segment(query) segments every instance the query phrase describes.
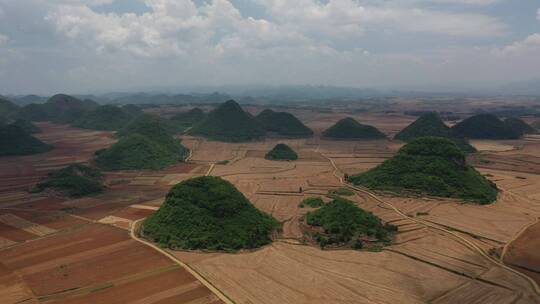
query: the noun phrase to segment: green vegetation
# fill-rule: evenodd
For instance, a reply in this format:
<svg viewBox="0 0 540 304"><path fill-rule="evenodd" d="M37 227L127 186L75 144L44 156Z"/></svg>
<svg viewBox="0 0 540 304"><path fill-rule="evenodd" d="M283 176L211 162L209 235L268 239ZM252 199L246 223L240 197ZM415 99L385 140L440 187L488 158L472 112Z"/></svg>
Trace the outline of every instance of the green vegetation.
<svg viewBox="0 0 540 304"><path fill-rule="evenodd" d="M236 251L242 249L255 248L271 243L271 233L278 227L278 222L270 216L260 211L251 204L242 193L235 188L231 183L218 177L199 177L184 181L174 186L168 194L165 201L158 211L146 219L143 226L143 235L165 247L176 249L195 249L227 251Z"/></svg>
<svg viewBox="0 0 540 304"><path fill-rule="evenodd" d="M150 115L141 115L120 130L117 134L121 139L110 148L96 153L96 164L100 167L106 170L136 170L145 169L158 170L174 164L180 161L184 161L190 151L182 145L180 141L174 138L171 134L167 132L160 119Z"/></svg>
<svg viewBox="0 0 540 304"><path fill-rule="evenodd" d="M21 119L17 119L17 120L10 124L20 128L29 134L33 134L40 133L41 131L41 129L36 126L31 122L26 120Z"/></svg>
<svg viewBox="0 0 540 304"><path fill-rule="evenodd" d="M32 136L19 127L14 125L8 125L0 128L0 156L4 156L27 155L43 153L51 150L53 147Z"/></svg>
<svg viewBox="0 0 540 304"><path fill-rule="evenodd" d="M517 118L508 118L504 120L504 124L506 125L516 133L521 135L528 134L532 134L537 133L535 129L521 119Z"/></svg>
<svg viewBox="0 0 540 304"><path fill-rule="evenodd" d="M332 246L350 246L356 249L361 249L367 247L380 246L380 242L387 243L391 242L391 232L397 231L396 227L388 224L384 225L378 217L360 208L352 202L341 198L338 198L315 211L307 214L307 224L312 226L321 227L323 232L315 233L314 237L321 247ZM366 247L370 242L372 244Z"/></svg>
<svg viewBox="0 0 540 304"><path fill-rule="evenodd" d="M306 126L292 114L285 112L276 112L269 109L266 109L256 116L256 120L264 127L267 132L273 132L283 136L294 137L307 137L313 135L313 131Z"/></svg>
<svg viewBox="0 0 540 304"><path fill-rule="evenodd" d="M98 104L90 100L80 100L71 96L63 94L58 94L51 97L45 104L31 104L21 108L17 117L31 121L51 121L57 123L71 123L83 116L85 112L96 108Z"/></svg>
<svg viewBox="0 0 540 304"><path fill-rule="evenodd" d="M88 111L81 117L73 122L71 126L87 129L107 131L117 131L123 127L132 120L133 116L130 112L126 111L122 108L111 105L103 105L105 106L100 106L92 110Z"/></svg>
<svg viewBox="0 0 540 304"><path fill-rule="evenodd" d="M329 128L323 132L323 136L325 137L337 139L379 139L386 138L386 136L376 128L372 126L360 124L353 118L348 117L339 121L334 125Z"/></svg>
<svg viewBox="0 0 540 304"><path fill-rule="evenodd" d="M255 119L252 115L246 112L233 100L229 100L212 111L207 116L202 122L195 125L193 127L189 132L190 134L206 136L210 139L231 142L239 142L257 139L265 135L265 130Z"/></svg>
<svg viewBox="0 0 540 304"><path fill-rule="evenodd" d="M297 160L298 156L296 152L286 144L277 144L276 146L265 155L265 158L269 160Z"/></svg>
<svg viewBox="0 0 540 304"><path fill-rule="evenodd" d="M438 114L433 112L424 114L421 116L414 122L398 133L394 138L402 141L409 142L419 137L432 136L448 138L455 142L462 151L466 153L473 153L477 150L465 139L455 135L452 131L442 120Z"/></svg>
<svg viewBox="0 0 540 304"><path fill-rule="evenodd" d="M73 164L65 168L49 173L47 178L43 181L37 184L32 190L32 192L41 192L47 189L52 189L70 197L79 197L102 192L104 188L102 181L102 174L98 169L79 164Z"/></svg>
<svg viewBox="0 0 540 304"><path fill-rule="evenodd" d="M465 154L449 139L437 137L422 137L411 142L400 149L397 155L378 166L366 172L347 178L350 182L379 190L402 191L444 197L458 198L468 201L486 204L496 200L498 191L496 185L484 177L465 162Z"/></svg>
<svg viewBox="0 0 540 304"><path fill-rule="evenodd" d="M169 119L176 125L182 128L187 128L191 127L196 124L203 121L206 117L206 113L204 113L204 111L199 108L194 108L186 112L177 113Z"/></svg>
<svg viewBox="0 0 540 304"><path fill-rule="evenodd" d="M328 191L328 195L331 196L353 196L355 193L351 190L347 188L343 187L340 188L331 190Z"/></svg>
<svg viewBox="0 0 540 304"><path fill-rule="evenodd" d="M461 137L477 139L516 139L522 136L522 134L514 130L508 125L495 116L490 114L480 114L468 118L459 123L452 128L453 133Z"/></svg>
<svg viewBox="0 0 540 304"><path fill-rule="evenodd" d="M10 117L19 110L19 107L10 101L0 96L0 121L1 121L5 120Z"/></svg>
<svg viewBox="0 0 540 304"><path fill-rule="evenodd" d="M312 208L316 208L320 207L324 205L324 201L319 197L311 197L303 200L299 205L300 208L303 208L307 206Z"/></svg>

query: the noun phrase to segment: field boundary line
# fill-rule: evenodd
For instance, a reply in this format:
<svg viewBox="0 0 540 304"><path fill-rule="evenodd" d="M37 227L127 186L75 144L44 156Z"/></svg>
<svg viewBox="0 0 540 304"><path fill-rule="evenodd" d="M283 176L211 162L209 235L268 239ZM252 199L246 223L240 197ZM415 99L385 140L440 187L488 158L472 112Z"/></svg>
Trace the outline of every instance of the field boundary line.
<svg viewBox="0 0 540 304"><path fill-rule="evenodd" d="M526 280L531 286L536 295L540 295L540 288L534 280L528 276L508 266L502 262L492 257L474 243L452 231L431 223L408 216L392 204L381 199L373 193L367 190L346 183L340 175L338 175L339 169L333 160L329 157L323 154L320 154L329 161L334 168L334 175L344 186L356 191L363 193L380 203L388 206L399 215L405 218L433 229L441 231L450 235L459 241L460 241L467 247L478 253L483 257L494 264Z"/></svg>
<svg viewBox="0 0 540 304"><path fill-rule="evenodd" d="M213 293L222 301L227 304L237 304L214 285L206 279L198 272L190 266L180 260L170 253L164 250L153 244L142 239L137 236L137 231L139 224L146 218L142 218L133 222L131 227L130 234L131 238L143 244L152 248L165 256L186 270Z"/></svg>

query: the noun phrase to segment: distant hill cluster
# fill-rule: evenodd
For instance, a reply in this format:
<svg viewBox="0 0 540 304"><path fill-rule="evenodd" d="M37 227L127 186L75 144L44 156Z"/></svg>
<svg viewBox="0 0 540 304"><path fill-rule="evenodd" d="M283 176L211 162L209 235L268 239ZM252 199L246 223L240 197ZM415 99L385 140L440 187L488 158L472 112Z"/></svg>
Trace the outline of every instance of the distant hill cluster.
<svg viewBox="0 0 540 304"><path fill-rule="evenodd" d="M464 153L473 153L477 150L471 145L468 142L465 138L457 134L449 127L445 124L437 113L432 112L430 113L426 113L422 115L414 122L398 133L394 138L402 141L409 142L420 137L431 136L447 138L453 141Z"/></svg>
<svg viewBox="0 0 540 304"><path fill-rule="evenodd" d="M373 126L360 124L361 123L350 117L342 119L329 128L323 132L323 136L328 138L335 139L351 140L366 139L382 139L386 138L386 135Z"/></svg>
<svg viewBox="0 0 540 304"><path fill-rule="evenodd" d="M466 138L475 139L517 139L521 137L525 134L533 131L528 128L526 123L517 118L508 119L504 122L496 116L491 114L477 114L462 121L453 127L452 130L456 135Z"/></svg>
<svg viewBox="0 0 540 304"><path fill-rule="evenodd" d="M189 150L183 146L179 140L175 138L167 131L160 118L147 114L139 116L124 127L117 134L120 140L107 150L96 151L96 157L95 161L98 166L105 170L136 170L147 169L158 170L185 160L189 153Z"/></svg>
<svg viewBox="0 0 540 304"><path fill-rule="evenodd" d="M362 185L372 189L399 192L425 194L434 196L456 198L483 204L491 203L496 200L498 192L497 187L478 172L472 167L466 164L464 152L450 139L439 137L421 137L412 141L399 150L398 154L378 166L366 172L348 177L349 181L357 185Z"/></svg>
<svg viewBox="0 0 540 304"><path fill-rule="evenodd" d="M229 100L206 115L202 121L193 125L189 132L190 134L203 136L213 140L236 142L250 141L259 139L271 132L286 137L305 137L310 136L314 133L291 114L269 110L265 110L255 117L249 113L244 111L238 103L232 100Z"/></svg>

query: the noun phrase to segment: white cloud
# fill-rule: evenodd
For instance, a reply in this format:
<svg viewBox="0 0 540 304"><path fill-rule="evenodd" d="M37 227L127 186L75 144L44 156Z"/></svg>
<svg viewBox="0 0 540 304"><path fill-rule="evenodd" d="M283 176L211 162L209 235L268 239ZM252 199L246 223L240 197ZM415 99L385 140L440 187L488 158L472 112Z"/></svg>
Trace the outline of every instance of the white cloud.
<svg viewBox="0 0 540 304"><path fill-rule="evenodd" d="M532 53L537 55L536 57L540 58L540 33L535 33L525 38L524 40L515 42L509 45L508 45L501 49L495 50L495 54L510 55L516 56L521 55L528 53Z"/></svg>
<svg viewBox="0 0 540 304"><path fill-rule="evenodd" d="M332 35L360 34L366 30L378 31L391 30L400 32L427 33L466 37L489 37L504 34L507 26L491 16L476 14L462 14L416 8L387 5L363 5L359 2L354 0L329 0L325 2L314 0L298 0L294 1L276 0L258 0L260 4L266 7L272 14L272 18L278 21L298 30L308 30L319 33L325 33Z"/></svg>
<svg viewBox="0 0 540 304"><path fill-rule="evenodd" d="M9 41L9 37L5 35L1 34L0 35L0 45L2 45L8 42Z"/></svg>
<svg viewBox="0 0 540 304"><path fill-rule="evenodd" d="M243 18L238 10L229 2L225 0L215 0L198 8L192 1L156 0L146 0L145 2L153 11L142 15L128 14L100 14L83 5L65 6L55 7L48 15L46 19L54 24L58 32L78 41L85 41L90 45L94 45L98 52L123 50L140 56L153 57L180 55L191 52L198 52L206 48L217 47L221 50L228 47L236 48L247 47L261 48L279 45L298 44L307 39L298 33L282 31L274 24L265 20L256 20L252 18Z"/></svg>

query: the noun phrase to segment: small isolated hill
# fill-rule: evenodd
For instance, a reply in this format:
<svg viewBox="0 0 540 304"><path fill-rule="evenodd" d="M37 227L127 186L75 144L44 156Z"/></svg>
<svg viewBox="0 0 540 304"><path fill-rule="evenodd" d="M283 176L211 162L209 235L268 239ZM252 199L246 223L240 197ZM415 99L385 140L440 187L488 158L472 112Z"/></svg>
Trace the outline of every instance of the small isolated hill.
<svg viewBox="0 0 540 304"><path fill-rule="evenodd" d="M319 209L313 212L308 213L306 217L308 225L323 228L313 234L313 238L317 241L322 248L329 246L345 246L357 249L368 248L375 246L379 247L382 244L387 244L391 242L391 234L397 230L395 226L383 224L380 218L360 208L353 202L341 198L337 198L329 203L324 205Z"/></svg>
<svg viewBox="0 0 540 304"><path fill-rule="evenodd" d="M287 145L285 144L277 144L276 146L265 155L265 158L269 160L297 160L298 158L298 154L291 148Z"/></svg>
<svg viewBox="0 0 540 304"><path fill-rule="evenodd" d="M267 108L256 116L256 120L264 127L267 132L271 132L276 133L283 136L294 137L307 137L313 135L313 131L306 126L292 114L285 112L276 112Z"/></svg>
<svg viewBox="0 0 540 304"><path fill-rule="evenodd" d="M206 116L205 112L199 108L194 108L186 112L181 112L176 114L169 119L176 125L183 128L188 128L204 120Z"/></svg>
<svg viewBox="0 0 540 304"><path fill-rule="evenodd" d="M59 192L64 195L71 197L79 197L102 192L104 189L101 172L95 168L80 164L73 164L65 168L49 173L46 179L37 184L31 191L37 193L42 192L48 189L50 190Z"/></svg>
<svg viewBox="0 0 540 304"><path fill-rule="evenodd" d="M355 119L348 117L339 121L335 124L323 132L323 136L326 137L336 139L382 139L387 137L383 133L376 128L372 126L360 124Z"/></svg>
<svg viewBox="0 0 540 304"><path fill-rule="evenodd" d="M27 155L43 153L51 150L53 147L43 142L29 134L19 127L14 125L8 125L0 128L0 156L4 156Z"/></svg>
<svg viewBox="0 0 540 304"><path fill-rule="evenodd" d="M497 186L483 176L472 167L466 164L465 155L452 140L439 137L421 137L402 147L394 157L384 162L380 165L364 173L349 177L349 181L357 185L362 185L372 189L414 193L443 197L458 198L463 200L485 204L495 201L498 193Z"/></svg>
<svg viewBox="0 0 540 304"><path fill-rule="evenodd" d="M229 100L210 112L202 122L195 125L189 132L191 134L204 136L210 139L215 140L231 142L238 142L255 140L265 135L266 132L259 122L250 114L246 112L233 100Z"/></svg>
<svg viewBox="0 0 540 304"><path fill-rule="evenodd" d="M34 134L42 132L40 131L42 130L31 122L26 120L21 119L17 119L17 120L10 124L16 126L22 129L27 133L30 134Z"/></svg>
<svg viewBox="0 0 540 304"><path fill-rule="evenodd" d="M251 204L246 197L229 182L218 177L212 177L208 176L189 179L178 184L171 189L159 210L144 221L142 233L147 238L169 248L176 249L234 251L259 247L271 243L271 233L278 227L278 222L270 216L260 211Z"/></svg>
<svg viewBox="0 0 540 304"><path fill-rule="evenodd" d="M506 125L515 132L522 135L527 134L533 134L538 132L531 126L521 119L517 118L508 118L504 120L505 125Z"/></svg>
<svg viewBox="0 0 540 304"><path fill-rule="evenodd" d="M122 128L133 119L133 115L122 108L111 105L104 105L88 111L72 123L72 126L87 129L107 131L116 131Z"/></svg>
<svg viewBox="0 0 540 304"><path fill-rule="evenodd" d="M506 124L497 117L491 114L478 114L464 120L453 127L452 130L457 136L474 139L517 139L523 135L514 130L508 125Z"/></svg>
<svg viewBox="0 0 540 304"><path fill-rule="evenodd" d="M0 120L6 119L10 117L19 110L19 107L15 104L7 99L4 98L0 96Z"/></svg>
<svg viewBox="0 0 540 304"><path fill-rule="evenodd" d="M96 108L98 104L90 100L80 100L71 96L63 94L57 94L48 99L46 103L42 104L31 104L21 108L18 114L19 118L21 118L32 121L51 121L57 123L71 123L82 116L85 112Z"/></svg>
<svg viewBox="0 0 540 304"><path fill-rule="evenodd" d="M409 142L420 137L431 136L448 138L455 142L465 153L473 153L477 150L471 145L464 138L460 138L453 133L450 127L445 124L437 113L432 112L421 115L418 119L398 133L394 138L402 141Z"/></svg>
<svg viewBox="0 0 540 304"><path fill-rule="evenodd" d="M100 167L106 170L140 170L145 169L158 170L174 164L180 161L184 161L190 151L183 146L179 140L174 138L166 129L159 118L149 115L141 115L132 121L117 133L120 138L118 142L108 149L96 152L96 164Z"/></svg>

